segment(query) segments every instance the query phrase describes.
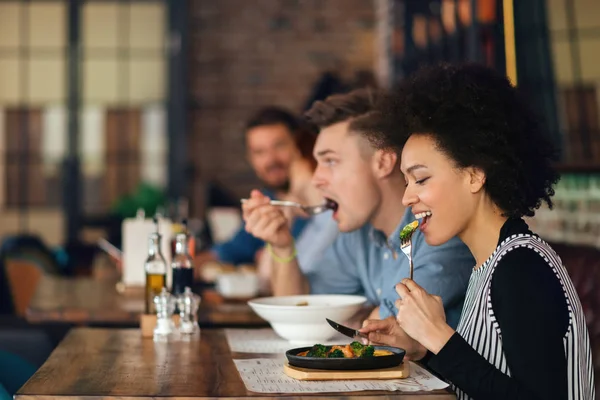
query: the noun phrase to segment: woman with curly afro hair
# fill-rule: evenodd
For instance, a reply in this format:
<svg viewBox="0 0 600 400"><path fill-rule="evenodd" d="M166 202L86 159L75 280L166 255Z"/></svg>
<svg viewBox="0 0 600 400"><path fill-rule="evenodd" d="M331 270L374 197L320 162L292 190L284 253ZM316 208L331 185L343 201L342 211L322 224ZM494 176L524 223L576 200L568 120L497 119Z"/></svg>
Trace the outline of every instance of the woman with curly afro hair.
<svg viewBox="0 0 600 400"><path fill-rule="evenodd" d="M420 360L449 381L460 399L594 399L594 378L588 331L579 298L561 260L549 245L529 230L522 217L531 216L543 202L552 207L553 186L559 177L552 165L555 152L530 108L506 78L485 67L476 65L442 65L421 70L403 82L383 105L377 121L371 121L371 128L383 130L402 151L401 168L406 178L406 189L403 201L420 221L420 233L429 245L439 245L457 236L468 246L476 261L470 280L459 325L455 332L446 322L441 299L428 293L418 285L419 277L404 280L396 286L399 297L397 318L380 321L366 320L362 332L369 334L370 341L405 348L410 359Z"/></svg>

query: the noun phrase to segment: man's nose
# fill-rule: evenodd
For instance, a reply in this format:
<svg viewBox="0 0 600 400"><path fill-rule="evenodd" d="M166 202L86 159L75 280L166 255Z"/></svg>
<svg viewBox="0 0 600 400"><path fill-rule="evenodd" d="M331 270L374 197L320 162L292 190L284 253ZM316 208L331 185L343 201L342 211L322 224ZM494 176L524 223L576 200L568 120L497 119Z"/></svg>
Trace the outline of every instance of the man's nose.
<svg viewBox="0 0 600 400"><path fill-rule="evenodd" d="M327 182L323 173L322 168L317 165L317 166L313 174L311 182L315 187L320 188L324 186Z"/></svg>

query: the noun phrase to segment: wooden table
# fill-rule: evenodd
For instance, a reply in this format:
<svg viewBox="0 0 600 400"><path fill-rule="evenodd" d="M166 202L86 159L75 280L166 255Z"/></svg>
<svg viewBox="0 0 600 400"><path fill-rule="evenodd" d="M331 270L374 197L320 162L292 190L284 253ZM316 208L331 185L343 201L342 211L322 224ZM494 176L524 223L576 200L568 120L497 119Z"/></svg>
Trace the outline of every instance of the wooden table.
<svg viewBox="0 0 600 400"><path fill-rule="evenodd" d="M139 330L77 328L72 330L46 362L18 392L15 396L15 400L37 400L110 399L127 400L163 397L182 399L230 397L235 398L277 398L295 399L301 396L281 394L270 395L247 391L233 362L233 358L264 358L269 356L261 354L238 354L230 352L223 330L202 330L201 339L191 342L155 343L150 339L141 339ZM378 391L310 395L315 398L358 399L377 398L449 400L456 398L448 391L422 392L416 393L379 392Z"/></svg>
<svg viewBox="0 0 600 400"><path fill-rule="evenodd" d="M91 278L76 278L70 279L44 276L40 282L26 312L26 317L29 322L35 323L58 322L81 325L95 325L133 327L139 326L140 316L144 308L143 289L128 289L123 293L117 293L114 281L104 281ZM202 296L202 302L199 310L198 319L201 327L266 327L268 323L256 315L245 302L226 302L213 291L206 291Z"/></svg>

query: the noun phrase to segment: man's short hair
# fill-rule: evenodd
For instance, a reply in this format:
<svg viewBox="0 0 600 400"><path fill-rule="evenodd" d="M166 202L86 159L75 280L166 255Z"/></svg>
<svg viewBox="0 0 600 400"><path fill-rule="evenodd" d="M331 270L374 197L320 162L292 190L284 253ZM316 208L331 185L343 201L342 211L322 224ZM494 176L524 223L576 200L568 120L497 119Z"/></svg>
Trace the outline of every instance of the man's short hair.
<svg viewBox="0 0 600 400"><path fill-rule="evenodd" d="M376 108L383 98L383 92L372 88L363 88L354 90L348 93L331 95L324 100L315 102L312 106L304 115L307 121L320 129L326 128L340 122L350 121L349 128L351 132L356 133L364 137L375 149L394 148L393 144L389 141L386 135L382 134L379 125L381 120L378 116L379 112Z"/></svg>
<svg viewBox="0 0 600 400"><path fill-rule="evenodd" d="M289 111L283 108L275 106L269 106L259 110L250 118L246 124L246 131L247 131L255 127L281 124L287 127L293 135L296 133L300 126L298 119Z"/></svg>

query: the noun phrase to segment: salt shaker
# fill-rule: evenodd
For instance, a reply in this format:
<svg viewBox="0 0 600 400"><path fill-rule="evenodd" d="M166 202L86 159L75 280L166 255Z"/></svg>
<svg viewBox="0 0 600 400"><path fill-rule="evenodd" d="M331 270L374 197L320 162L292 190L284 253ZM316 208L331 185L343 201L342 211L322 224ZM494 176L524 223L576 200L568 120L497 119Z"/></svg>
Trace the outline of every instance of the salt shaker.
<svg viewBox="0 0 600 400"><path fill-rule="evenodd" d="M175 308L175 300L171 294L163 286L161 293L154 297L154 303L157 315L157 322L154 331L154 341L167 341L172 337L175 332L175 327L172 318Z"/></svg>
<svg viewBox="0 0 600 400"><path fill-rule="evenodd" d="M201 301L200 297L192 292L190 287L185 287L184 292L178 296L178 306L180 317L179 333L183 335L192 335L200 331L199 330L197 319L197 313Z"/></svg>

